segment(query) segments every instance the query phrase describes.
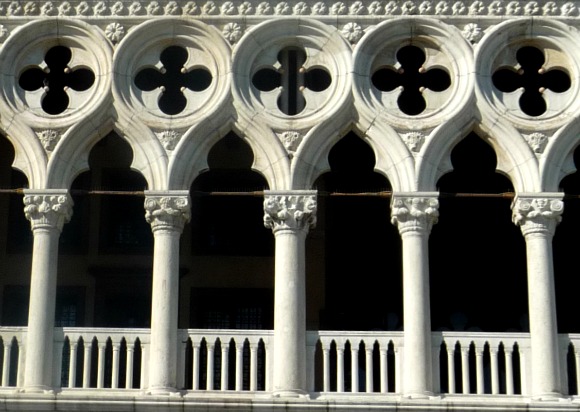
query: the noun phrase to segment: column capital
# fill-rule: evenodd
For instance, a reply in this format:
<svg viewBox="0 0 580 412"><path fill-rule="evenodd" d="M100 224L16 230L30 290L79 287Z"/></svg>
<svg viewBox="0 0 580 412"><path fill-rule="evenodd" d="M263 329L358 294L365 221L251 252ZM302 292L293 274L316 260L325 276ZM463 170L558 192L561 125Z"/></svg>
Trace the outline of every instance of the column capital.
<svg viewBox="0 0 580 412"><path fill-rule="evenodd" d="M23 199L25 216L31 223L32 230L44 228L45 229L52 229L56 228L60 233L65 223L70 221L72 214L73 201L67 189L47 189L43 190L25 189Z"/></svg>
<svg viewBox="0 0 580 412"><path fill-rule="evenodd" d="M145 191L145 216L146 220L151 226L153 232L160 230L177 230L181 232L184 226L190 219L190 213L191 203L188 191Z"/></svg>
<svg viewBox="0 0 580 412"><path fill-rule="evenodd" d="M563 193L523 193L517 195L512 203L512 219L514 223L520 227L524 236L535 233L546 234L553 236L557 225L561 220L561 216L563 212L564 206L562 199L564 195Z"/></svg>
<svg viewBox="0 0 580 412"><path fill-rule="evenodd" d="M398 227L400 233L413 232L424 232L429 233L433 224L437 223L439 214L438 210L439 206L438 196L439 192L417 192L413 193L394 193L391 203L391 223Z"/></svg>
<svg viewBox="0 0 580 412"><path fill-rule="evenodd" d="M264 191L264 224L266 228L271 228L275 234L280 229L301 230L308 231L310 227L314 227L316 223L317 201L317 191L307 190L296 190L292 191Z"/></svg>

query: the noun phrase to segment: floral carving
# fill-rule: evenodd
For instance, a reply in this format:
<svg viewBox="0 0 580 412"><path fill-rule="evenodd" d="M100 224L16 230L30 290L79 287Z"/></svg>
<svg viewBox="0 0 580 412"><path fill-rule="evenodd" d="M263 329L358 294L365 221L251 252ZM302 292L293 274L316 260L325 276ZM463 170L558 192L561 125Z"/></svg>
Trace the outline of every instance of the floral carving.
<svg viewBox="0 0 580 412"><path fill-rule="evenodd" d="M491 2L491 3L488 8L488 13L491 15L499 15L503 14L504 10L504 8L501 1L496 0L496 1Z"/></svg>
<svg viewBox="0 0 580 412"><path fill-rule="evenodd" d="M346 5L342 2L337 2L333 4L330 10L330 14L335 15L343 15L347 13L347 9Z"/></svg>
<svg viewBox="0 0 580 412"><path fill-rule="evenodd" d="M293 11L295 15L305 15L309 14L309 6L304 2L299 2L294 6Z"/></svg>
<svg viewBox="0 0 580 412"><path fill-rule="evenodd" d="M452 14L455 15L463 15L467 13L467 9L465 5L462 1L458 1L454 3L452 7Z"/></svg>
<svg viewBox="0 0 580 412"><path fill-rule="evenodd" d="M362 28L359 24L351 22L344 25L341 31L342 34L349 42L354 44L360 40L364 33Z"/></svg>
<svg viewBox="0 0 580 412"><path fill-rule="evenodd" d="M90 10L90 7L86 1L82 1L77 5L75 9L78 15L84 16L88 14Z"/></svg>
<svg viewBox="0 0 580 412"><path fill-rule="evenodd" d="M264 202L264 226L271 229L275 232L281 229L306 230L316 225L316 216L317 204L315 192L309 191L303 192L289 192L285 193L273 192L266 192Z"/></svg>
<svg viewBox="0 0 580 412"><path fill-rule="evenodd" d="M176 230L181 231L186 222L190 220L190 202L187 196L156 196L148 195L144 203L145 211L145 218L147 222L151 224L153 231L160 230Z"/></svg>
<svg viewBox="0 0 580 412"><path fill-rule="evenodd" d="M51 1L47 1L42 5L40 10L41 14L41 15L50 16L56 15L58 13L58 9L56 7Z"/></svg>
<svg viewBox="0 0 580 412"><path fill-rule="evenodd" d="M271 5L267 2L262 2L258 5L257 9L257 13L260 15L267 15L272 14L272 9Z"/></svg>
<svg viewBox="0 0 580 412"><path fill-rule="evenodd" d="M173 130L168 130L164 131L155 133L157 137L163 146L167 150L174 150L181 137L181 134Z"/></svg>
<svg viewBox="0 0 580 412"><path fill-rule="evenodd" d="M547 1L542 8L543 15L548 16L550 16L557 15L559 10L557 5L556 2L552 1Z"/></svg>
<svg viewBox="0 0 580 412"><path fill-rule="evenodd" d="M469 8L469 14L474 15L480 15L485 13L485 9L486 9L485 5L483 1L474 1Z"/></svg>
<svg viewBox="0 0 580 412"><path fill-rule="evenodd" d="M300 133L296 131L287 131L280 134L280 139L289 154L289 157L293 157L302 139L302 137Z"/></svg>
<svg viewBox="0 0 580 412"><path fill-rule="evenodd" d="M242 36L243 32L242 27L237 23L229 23L224 26L224 28L222 32L227 41L232 44L238 41L239 41Z"/></svg>
<svg viewBox="0 0 580 412"><path fill-rule="evenodd" d="M170 1L164 6L164 11L166 15L179 15L181 10L177 2L175 1Z"/></svg>
<svg viewBox="0 0 580 412"><path fill-rule="evenodd" d="M19 2L17 1L12 1L9 5L7 9L7 14L8 16L12 16L21 15L23 11L21 6Z"/></svg>
<svg viewBox="0 0 580 412"><path fill-rule="evenodd" d="M113 22L113 23L108 24L105 29L105 35L111 42L115 44L122 40L125 34L125 30L123 26L117 22Z"/></svg>
<svg viewBox="0 0 580 412"><path fill-rule="evenodd" d="M133 16L134 15L138 15L142 13L143 12L143 8L139 2L138 1L134 1L129 7L129 14Z"/></svg>
<svg viewBox="0 0 580 412"><path fill-rule="evenodd" d="M481 28L475 23L467 23L469 24L465 25L462 31L462 35L469 41L472 43L475 43L479 41L483 35Z"/></svg>
<svg viewBox="0 0 580 412"><path fill-rule="evenodd" d="M415 153L419 152L425 140L424 134L419 132L410 132L402 135L402 139L411 151Z"/></svg>
<svg viewBox="0 0 580 412"><path fill-rule="evenodd" d="M374 15L378 15L383 14L384 10L384 6L382 2L378 1L374 1L369 5L368 9L370 14Z"/></svg>
<svg viewBox="0 0 580 412"><path fill-rule="evenodd" d="M355 1L350 7L348 12L352 15L361 15L366 13L366 8L361 1Z"/></svg>
<svg viewBox="0 0 580 412"><path fill-rule="evenodd" d="M125 8L123 2L119 1L117 1L111 6L110 11L111 9L111 14L116 16L124 14L123 13Z"/></svg>
<svg viewBox="0 0 580 412"><path fill-rule="evenodd" d="M401 7L402 14L409 15L413 15L417 13L417 7L414 1L405 1Z"/></svg>
<svg viewBox="0 0 580 412"><path fill-rule="evenodd" d="M439 1L436 6L435 10L435 14L440 15L445 15L449 13L450 9L449 5L447 1Z"/></svg>
<svg viewBox="0 0 580 412"><path fill-rule="evenodd" d="M425 14L423 15L431 14L433 9L431 1L423 1L419 6L419 10L420 14Z"/></svg>
<svg viewBox="0 0 580 412"><path fill-rule="evenodd" d="M236 9L232 1L227 1L223 3L220 9L222 15L232 15L236 13Z"/></svg>
<svg viewBox="0 0 580 412"><path fill-rule="evenodd" d="M37 133L39 139L42 145L47 152L53 151L56 145L60 139L60 134L58 131L50 129L46 129Z"/></svg>
<svg viewBox="0 0 580 412"><path fill-rule="evenodd" d="M246 2L241 3L238 9L239 14L245 15L249 15L253 13L254 11L252 3L248 1L244 1Z"/></svg>
<svg viewBox="0 0 580 412"><path fill-rule="evenodd" d="M433 224L437 223L439 215L438 209L440 204L435 196L431 197L407 197L397 196L393 198L391 209L391 221L399 230L401 234L411 231L424 231L429 232Z"/></svg>
<svg viewBox="0 0 580 412"><path fill-rule="evenodd" d="M63 191L60 193L38 194L25 194L23 199L25 216L31 223L32 229L48 227L62 230L63 225L69 221L72 216L72 209L73 203L72 198Z"/></svg>
<svg viewBox="0 0 580 412"><path fill-rule="evenodd" d="M323 15L327 13L328 11L325 3L323 2L319 2L315 3L312 9L314 14L319 15Z"/></svg>
<svg viewBox="0 0 580 412"><path fill-rule="evenodd" d="M195 2L191 1L188 1L183 8L183 10L184 14L189 15L194 15L199 14L199 8Z"/></svg>
<svg viewBox="0 0 580 412"><path fill-rule="evenodd" d="M524 135L525 140L536 154L542 154L549 140L548 136L540 132L536 132L528 135Z"/></svg>
<svg viewBox="0 0 580 412"><path fill-rule="evenodd" d="M156 1L152 1L146 6L147 14L150 15L157 15L161 14L161 9L162 11L160 4Z"/></svg>
<svg viewBox="0 0 580 412"><path fill-rule="evenodd" d="M107 10L107 6L105 2L104 1L100 1L96 3L96 4L93 8L93 12L95 16L100 16L105 15L105 14Z"/></svg>
<svg viewBox="0 0 580 412"><path fill-rule="evenodd" d="M519 2L517 1L512 1L507 5L506 9L506 13L509 15L520 15L522 12L522 8Z"/></svg>
<svg viewBox="0 0 580 412"><path fill-rule="evenodd" d="M213 15L218 13L218 9L215 3L215 2L210 0L203 5L202 9L203 13L209 15Z"/></svg>
<svg viewBox="0 0 580 412"><path fill-rule="evenodd" d="M527 3L525 7L524 8L524 13L527 15L539 15L541 10L539 5L536 1L532 1L528 3Z"/></svg>
<svg viewBox="0 0 580 412"><path fill-rule="evenodd" d="M291 11L289 4L286 2L281 2L277 4L275 8L275 14L280 15L285 15L290 14L290 9Z"/></svg>
<svg viewBox="0 0 580 412"><path fill-rule="evenodd" d="M397 2L393 0L391 0L386 4L385 9L386 14L389 15L396 14L399 10L399 6Z"/></svg>
<svg viewBox="0 0 580 412"><path fill-rule="evenodd" d="M564 16L572 16L577 14L577 10L575 5L571 2L568 2L564 4L561 9L561 14Z"/></svg>
<svg viewBox="0 0 580 412"><path fill-rule="evenodd" d="M5 26L0 24L0 41L3 41L7 36L9 32Z"/></svg>
<svg viewBox="0 0 580 412"><path fill-rule="evenodd" d="M24 14L28 16L35 15L39 14L38 13L38 8L36 2L34 2L30 1L26 3L24 7Z"/></svg>

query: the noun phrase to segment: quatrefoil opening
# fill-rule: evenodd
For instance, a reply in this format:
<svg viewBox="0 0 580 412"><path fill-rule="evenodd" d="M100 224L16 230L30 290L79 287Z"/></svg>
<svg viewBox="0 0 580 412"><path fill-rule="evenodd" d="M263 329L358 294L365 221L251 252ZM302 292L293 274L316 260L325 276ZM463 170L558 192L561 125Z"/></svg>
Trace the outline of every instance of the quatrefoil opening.
<svg viewBox="0 0 580 412"><path fill-rule="evenodd" d="M321 92L327 89L331 84L331 76L326 70L318 67L308 69L304 67L307 57L305 51L296 47L287 47L280 51L277 57L278 64L272 67L263 68L256 71L252 77L252 83L257 90L264 92L270 92L276 89L280 88L280 94L277 101L278 108L285 114L290 116L298 114L303 111L306 106L306 100L303 93L304 89L308 89L314 92Z"/></svg>
<svg viewBox="0 0 580 412"><path fill-rule="evenodd" d="M492 76L492 81L495 87L499 90L506 93L511 93L519 89L523 90L519 100L520 109L526 114L530 116L536 117L545 113L547 109L547 103L544 96L546 89L556 93L562 93L568 90L571 86L571 81L569 75L561 69L552 69L548 70L544 67L545 59L544 53L535 47L529 46L524 46L519 49L516 54L517 66L501 68L495 71Z"/></svg>
<svg viewBox="0 0 580 412"><path fill-rule="evenodd" d="M148 92L158 89L162 91L157 103L161 111L168 115L175 115L180 113L187 107L187 99L184 93L185 88L195 92L200 92L206 90L211 84L213 79L210 71L203 67L188 69L184 66L188 59L188 53L186 49L180 46L170 46L163 50L160 55L161 68L145 68L139 71L135 77L134 82L136 87L143 91Z"/></svg>
<svg viewBox="0 0 580 412"><path fill-rule="evenodd" d="M374 87L383 92L390 92L399 87L400 93L397 100L398 108L407 115L417 115L422 113L426 109L427 104L423 95L424 90L428 89L435 92L441 92L447 90L451 84L451 79L449 75L445 70L437 68L427 69L424 65L426 58L424 51L417 47L408 45L398 50L396 56L399 65L385 67L381 67L372 74L371 81Z"/></svg>
<svg viewBox="0 0 580 412"><path fill-rule="evenodd" d="M87 90L94 84L95 78L94 74L90 69L82 68L72 68L68 66L72 57L72 52L68 47L60 46L54 46L46 54L44 60L46 66L43 68L37 66L26 70L19 76L19 86L23 89L27 91L33 92L43 88L45 93L41 101L41 107L47 114L54 115L60 114L68 108L70 101L68 93L69 88L75 91L83 91Z"/></svg>

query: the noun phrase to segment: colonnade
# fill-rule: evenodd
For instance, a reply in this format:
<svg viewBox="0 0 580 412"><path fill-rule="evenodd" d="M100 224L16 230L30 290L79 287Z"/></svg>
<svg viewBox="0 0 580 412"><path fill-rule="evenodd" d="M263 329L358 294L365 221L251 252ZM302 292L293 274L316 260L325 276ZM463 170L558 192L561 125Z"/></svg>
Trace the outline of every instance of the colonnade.
<svg viewBox="0 0 580 412"><path fill-rule="evenodd" d="M264 224L273 231L275 238L275 285L273 374L273 395L283 397L299 397L307 394L305 290L305 244L308 231L316 222L316 191L294 190L290 191L266 191L264 202ZM438 221L438 192L394 193L391 204L392 223L396 225L402 238L404 302L404 346L402 395L409 397L427 397L433 394L433 384L429 284L428 240L432 225ZM561 393L552 252L552 238L563 211L562 193L524 194L516 195L512 206L514 223L519 225L525 238L527 250L528 287L532 357L532 395L539 399L557 397ZM177 327L179 276L179 246L181 233L190 216L190 200L188 191L148 192L145 201L145 215L154 235L154 250L151 337L149 356L149 392L156 395L177 391ZM71 218L73 203L67 190L24 190L25 214L31 225L34 238L28 330L26 342L25 390L32 392L51 390L54 320L57 278L58 242L62 227Z"/></svg>

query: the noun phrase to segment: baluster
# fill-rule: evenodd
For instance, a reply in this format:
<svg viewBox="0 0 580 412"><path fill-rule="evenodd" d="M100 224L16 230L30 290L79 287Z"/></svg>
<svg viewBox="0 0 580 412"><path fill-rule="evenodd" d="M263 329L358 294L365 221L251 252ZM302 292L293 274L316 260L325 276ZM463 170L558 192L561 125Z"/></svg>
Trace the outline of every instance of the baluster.
<svg viewBox="0 0 580 412"><path fill-rule="evenodd" d="M17 371L17 387L21 387L24 385L25 359L25 346L23 341L21 337L21 340L17 342L19 351L18 350Z"/></svg>
<svg viewBox="0 0 580 412"><path fill-rule="evenodd" d="M351 372L352 380L351 378L352 384L351 391L354 393L359 392L359 349L356 344L351 344Z"/></svg>
<svg viewBox="0 0 580 412"><path fill-rule="evenodd" d="M128 342L127 343L127 348L126 371L126 388L128 389L132 389L133 387L133 381L134 359L134 346Z"/></svg>
<svg viewBox="0 0 580 412"><path fill-rule="evenodd" d="M490 350L491 370L491 374L492 394L499 394L499 377L498 354L498 350L494 348L493 349L490 344Z"/></svg>
<svg viewBox="0 0 580 412"><path fill-rule="evenodd" d="M235 391L243 391L243 350L244 342L240 343L236 343L236 380Z"/></svg>
<svg viewBox="0 0 580 412"><path fill-rule="evenodd" d="M141 367L140 388L147 388L149 385L149 349L150 343L143 343L141 340L141 354L142 352Z"/></svg>
<svg viewBox="0 0 580 412"><path fill-rule="evenodd" d="M479 345L474 345L475 352L476 358L476 388L477 394L484 394L484 380L483 359L484 345L480 347Z"/></svg>
<svg viewBox="0 0 580 412"><path fill-rule="evenodd" d="M120 350L121 342L112 342L112 372L111 387L115 389L119 387L119 374Z"/></svg>
<svg viewBox="0 0 580 412"><path fill-rule="evenodd" d="M200 360L200 348L199 344L192 339L193 358L193 362L192 369L193 367L192 383L192 390L199 390L199 378L200 364L199 366Z"/></svg>
<svg viewBox="0 0 580 412"><path fill-rule="evenodd" d="M271 355L270 342L265 343L265 359L264 364L265 362L266 385L265 390L269 392L272 391L272 377L271 368L274 363L270 363ZM312 388L311 391L314 391L314 369L312 369ZM312 360L314 361L314 352L312 355ZM312 368L314 367L314 362L312 364Z"/></svg>
<svg viewBox="0 0 580 412"><path fill-rule="evenodd" d="M83 388L89 388L90 386L91 359L92 347L92 341L88 340L84 342L84 354L83 377Z"/></svg>
<svg viewBox="0 0 580 412"><path fill-rule="evenodd" d="M52 386L56 388L62 388L62 373L63 353L65 340L64 342L64 335L62 339L54 340L53 352L52 365L53 380Z"/></svg>
<svg viewBox="0 0 580 412"><path fill-rule="evenodd" d="M450 346L452 347L447 347L448 373L448 394L455 394L456 390L455 366L455 356L454 358L455 350L455 346Z"/></svg>
<svg viewBox="0 0 580 412"><path fill-rule="evenodd" d="M11 341L5 341L4 344L4 354L2 372L2 386L5 387L9 386L10 364L10 354L12 343Z"/></svg>
<svg viewBox="0 0 580 412"><path fill-rule="evenodd" d="M184 340L180 334L179 339L179 351L177 355L177 389L185 389L185 361L187 346L187 339Z"/></svg>
<svg viewBox="0 0 580 412"><path fill-rule="evenodd" d="M323 347L323 391L325 392L329 392L330 390L330 363L329 348Z"/></svg>
<svg viewBox="0 0 580 412"><path fill-rule="evenodd" d="M73 389L76 385L76 379L77 359L77 355L78 341L74 341L69 338L70 345L69 364L69 376L68 387Z"/></svg>
<svg viewBox="0 0 580 412"><path fill-rule="evenodd" d="M97 388L104 388L105 361L106 342L105 340L105 343L99 344L98 345L98 361L97 382Z"/></svg>
<svg viewBox="0 0 580 412"><path fill-rule="evenodd" d="M257 391L257 362L258 342L250 344L250 391Z"/></svg>
<svg viewBox="0 0 580 412"><path fill-rule="evenodd" d="M344 392L344 348L341 347L339 348L337 343L337 392L341 393Z"/></svg>
<svg viewBox="0 0 580 412"><path fill-rule="evenodd" d="M510 395L514 395L514 382L513 359L513 355L512 348L504 346L505 357L506 371L506 394Z"/></svg>
<svg viewBox="0 0 580 412"><path fill-rule="evenodd" d="M366 392L368 393L372 393L374 389L373 386L373 352L372 343L370 347L366 347L365 352L366 350L366 360L365 358L366 364Z"/></svg>
<svg viewBox="0 0 580 412"><path fill-rule="evenodd" d="M388 393L388 349L384 347L381 347L380 352L380 365L381 387L381 393Z"/></svg>
<svg viewBox="0 0 580 412"><path fill-rule="evenodd" d="M470 388L469 365L469 343L467 347L461 346L462 373L462 394L470 394Z"/></svg>
<svg viewBox="0 0 580 412"><path fill-rule="evenodd" d="M222 341L221 350L221 390L224 391L228 390L228 381L229 359L229 344Z"/></svg>
<svg viewBox="0 0 580 412"><path fill-rule="evenodd" d="M207 368L206 390L214 390L214 344L206 340L207 354Z"/></svg>

